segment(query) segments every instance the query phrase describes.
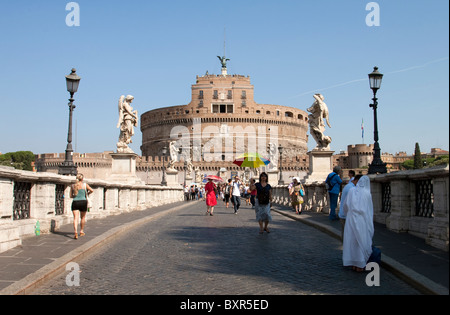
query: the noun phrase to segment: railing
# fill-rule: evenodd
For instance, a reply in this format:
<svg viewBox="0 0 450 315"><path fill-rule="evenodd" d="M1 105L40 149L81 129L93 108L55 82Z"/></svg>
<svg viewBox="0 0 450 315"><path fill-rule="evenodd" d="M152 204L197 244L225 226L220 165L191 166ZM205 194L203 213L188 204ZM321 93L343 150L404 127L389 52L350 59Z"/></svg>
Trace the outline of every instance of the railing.
<svg viewBox="0 0 450 315"><path fill-rule="evenodd" d="M368 175L371 179L371 190L374 207L374 221L385 224L388 229L397 232L407 232L422 238L429 244L440 249L448 251L449 237L449 165L445 167L439 167L427 169L395 172L381 175ZM329 204L327 192L323 183L304 184L305 192L303 209L311 211L329 213ZM283 205L290 205L290 202L287 185L275 185L273 188L274 202Z"/></svg>
<svg viewBox="0 0 450 315"><path fill-rule="evenodd" d="M70 191L70 187L75 181L75 177L63 176L51 173L38 173L16 170L10 167L0 167L0 252L4 251L21 244L21 238L35 234L35 224L39 220L41 232L44 233L58 229L61 225L73 222L73 216L71 212L71 205L72 199L68 198ZM94 192L91 196L93 206L88 214L89 218L104 217L123 212L135 211L184 200L183 187L167 187L148 185L137 185L86 179L85 181L93 188Z"/></svg>
<svg viewBox="0 0 450 315"><path fill-rule="evenodd" d="M13 220L19 220L26 219L30 218L30 199L31 183L25 182L14 182L14 187Z"/></svg>

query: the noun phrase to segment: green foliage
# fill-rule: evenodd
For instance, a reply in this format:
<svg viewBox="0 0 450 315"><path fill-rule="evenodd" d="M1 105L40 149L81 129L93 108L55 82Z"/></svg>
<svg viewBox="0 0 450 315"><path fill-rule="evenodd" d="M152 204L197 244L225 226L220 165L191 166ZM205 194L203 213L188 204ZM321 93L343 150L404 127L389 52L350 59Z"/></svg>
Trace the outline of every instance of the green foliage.
<svg viewBox="0 0 450 315"><path fill-rule="evenodd" d="M418 143L415 144L414 162L414 169L421 169L423 166L423 161L422 161L420 148Z"/></svg>
<svg viewBox="0 0 450 315"><path fill-rule="evenodd" d="M406 161L402 163L402 167L408 170L411 169L415 168L414 167L414 160L406 160Z"/></svg>
<svg viewBox="0 0 450 315"><path fill-rule="evenodd" d="M423 167L426 168L432 167L438 165L445 165L449 163L449 156L447 155L443 155L436 158L433 158L429 157L423 160L422 163ZM402 163L402 168L407 169L416 169L414 160L406 160L406 161Z"/></svg>
<svg viewBox="0 0 450 315"><path fill-rule="evenodd" d="M18 151L16 152L11 152L4 154L0 155L0 165L11 166L17 169L24 170L32 171L32 167L31 163L35 160L35 156L33 152L29 151Z"/></svg>
<svg viewBox="0 0 450 315"><path fill-rule="evenodd" d="M428 161L430 159L427 159L427 165L427 166L444 165L449 163L449 155L443 155L436 158L437 159L432 159L432 161Z"/></svg>

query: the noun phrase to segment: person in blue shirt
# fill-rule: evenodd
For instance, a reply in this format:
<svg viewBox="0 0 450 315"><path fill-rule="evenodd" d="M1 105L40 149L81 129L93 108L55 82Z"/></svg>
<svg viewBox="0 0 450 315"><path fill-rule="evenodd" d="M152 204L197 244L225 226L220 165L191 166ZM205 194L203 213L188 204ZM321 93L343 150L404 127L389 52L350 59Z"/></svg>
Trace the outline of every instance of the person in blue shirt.
<svg viewBox="0 0 450 315"><path fill-rule="evenodd" d="M328 175L326 181L325 181L328 186L328 190L330 199L330 210L329 219L332 220L339 220L339 219L336 215L336 211L339 193L340 193L340 189L342 182L341 177L340 179L339 174L342 172L341 167L337 166L333 167L333 172Z"/></svg>

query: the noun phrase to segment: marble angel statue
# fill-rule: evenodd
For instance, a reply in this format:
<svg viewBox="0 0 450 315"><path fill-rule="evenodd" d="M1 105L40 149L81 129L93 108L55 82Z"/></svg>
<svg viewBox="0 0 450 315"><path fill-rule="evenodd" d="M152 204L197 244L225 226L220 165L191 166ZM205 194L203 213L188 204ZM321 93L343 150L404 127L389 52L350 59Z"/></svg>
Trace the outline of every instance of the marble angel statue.
<svg viewBox="0 0 450 315"><path fill-rule="evenodd" d="M117 126L120 130L119 140L117 143L117 153L134 153L132 149L127 145L133 142L131 139L134 134L134 127L136 127L138 123L138 114L137 110L133 110L131 104L134 98L133 96L129 95L126 96L122 95L119 100L118 106L119 114L119 120Z"/></svg>

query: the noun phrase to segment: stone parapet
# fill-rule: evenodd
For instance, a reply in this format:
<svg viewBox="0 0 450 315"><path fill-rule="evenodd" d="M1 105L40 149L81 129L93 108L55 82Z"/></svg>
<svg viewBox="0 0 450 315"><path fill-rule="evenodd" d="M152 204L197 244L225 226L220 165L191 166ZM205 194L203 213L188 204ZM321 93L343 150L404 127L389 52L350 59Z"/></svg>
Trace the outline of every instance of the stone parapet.
<svg viewBox="0 0 450 315"><path fill-rule="evenodd" d="M449 239L449 165L426 169L402 171L386 174L370 175L372 199L374 208L374 221L385 224L388 229L400 233L408 233L424 239L426 243L442 250L448 251ZM304 202L302 208L309 211L329 213L329 199L324 182L303 183L305 190ZM275 185L273 189L273 197L274 203L285 205L291 205L287 185Z"/></svg>
<svg viewBox="0 0 450 315"><path fill-rule="evenodd" d="M70 186L75 182L75 177L58 175L53 173L38 173L16 170L10 167L0 167L0 253L21 244L22 238L34 235L36 224L39 220L41 233L46 233L57 230L61 225L73 222L73 217L71 210ZM163 186L113 182L104 180L98 180L86 178L85 182L93 188L94 192L90 197L93 205L88 214L88 218L100 218L125 212L144 209L185 200L181 185L161 187Z"/></svg>

